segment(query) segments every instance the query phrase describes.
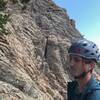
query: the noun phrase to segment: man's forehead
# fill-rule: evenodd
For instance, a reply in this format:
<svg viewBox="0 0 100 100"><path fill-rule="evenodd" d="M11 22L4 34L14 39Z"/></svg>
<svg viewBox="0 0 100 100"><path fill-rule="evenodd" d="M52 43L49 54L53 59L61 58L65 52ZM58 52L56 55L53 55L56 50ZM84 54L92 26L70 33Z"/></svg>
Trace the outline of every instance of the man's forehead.
<svg viewBox="0 0 100 100"><path fill-rule="evenodd" d="M71 57L83 58L81 56L73 54L68 55Z"/></svg>

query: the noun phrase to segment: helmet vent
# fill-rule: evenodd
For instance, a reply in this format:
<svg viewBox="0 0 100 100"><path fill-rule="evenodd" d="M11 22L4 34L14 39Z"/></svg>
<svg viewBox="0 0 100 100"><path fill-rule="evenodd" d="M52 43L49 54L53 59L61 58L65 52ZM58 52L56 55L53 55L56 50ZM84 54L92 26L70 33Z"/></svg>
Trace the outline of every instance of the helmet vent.
<svg viewBox="0 0 100 100"><path fill-rule="evenodd" d="M83 46L87 46L86 42L85 44L84 42Z"/></svg>
<svg viewBox="0 0 100 100"><path fill-rule="evenodd" d="M94 55L94 53L91 53L91 55Z"/></svg>
<svg viewBox="0 0 100 100"><path fill-rule="evenodd" d="M93 47L94 49L96 45L94 43Z"/></svg>
<svg viewBox="0 0 100 100"><path fill-rule="evenodd" d="M98 51L95 52L98 53Z"/></svg>
<svg viewBox="0 0 100 100"><path fill-rule="evenodd" d="M99 61L100 59L100 54L98 57Z"/></svg>
<svg viewBox="0 0 100 100"><path fill-rule="evenodd" d="M89 51L90 50L85 50L84 54L85 53L88 53Z"/></svg>

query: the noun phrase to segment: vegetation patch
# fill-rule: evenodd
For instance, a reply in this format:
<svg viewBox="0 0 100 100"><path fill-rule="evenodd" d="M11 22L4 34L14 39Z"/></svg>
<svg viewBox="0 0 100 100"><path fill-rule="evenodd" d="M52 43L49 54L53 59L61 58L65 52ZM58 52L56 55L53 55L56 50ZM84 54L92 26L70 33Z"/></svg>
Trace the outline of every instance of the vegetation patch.
<svg viewBox="0 0 100 100"><path fill-rule="evenodd" d="M22 4L23 3L27 3L31 0L20 0Z"/></svg>
<svg viewBox="0 0 100 100"><path fill-rule="evenodd" d="M5 30L5 26L7 22L9 19L9 15L3 14L5 13L1 13L4 11L6 4L7 3L3 0L0 0L0 13L1 11L0 16L0 35L5 35L3 34L7 35L8 34L6 28Z"/></svg>

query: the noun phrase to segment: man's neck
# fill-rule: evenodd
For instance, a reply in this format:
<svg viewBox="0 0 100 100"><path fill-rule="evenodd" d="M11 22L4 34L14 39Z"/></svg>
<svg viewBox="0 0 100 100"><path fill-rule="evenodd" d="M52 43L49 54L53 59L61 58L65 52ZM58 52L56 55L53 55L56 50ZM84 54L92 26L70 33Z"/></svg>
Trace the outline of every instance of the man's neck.
<svg viewBox="0 0 100 100"><path fill-rule="evenodd" d="M79 79L77 80L78 84L78 91L81 92L82 92L82 91L85 86L89 81L91 77L91 73L88 73L83 79Z"/></svg>

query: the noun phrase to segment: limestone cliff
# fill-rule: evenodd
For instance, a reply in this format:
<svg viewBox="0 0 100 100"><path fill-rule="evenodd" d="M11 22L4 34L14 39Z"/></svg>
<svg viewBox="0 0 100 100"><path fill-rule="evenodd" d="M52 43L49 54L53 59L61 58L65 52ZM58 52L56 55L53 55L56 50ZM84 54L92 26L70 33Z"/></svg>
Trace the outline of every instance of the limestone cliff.
<svg viewBox="0 0 100 100"><path fill-rule="evenodd" d="M8 33L11 33L7 35L0 35L0 100L65 100L66 98L66 85L68 80L67 71L67 65L66 60L67 54L67 50L70 45L72 39L75 39L80 37L81 36L77 29L75 27L75 21L72 19L70 19L65 10L61 8L56 5L50 0L3 0L7 2L6 7L3 13L9 14L9 20L6 25L5 27Z"/></svg>

